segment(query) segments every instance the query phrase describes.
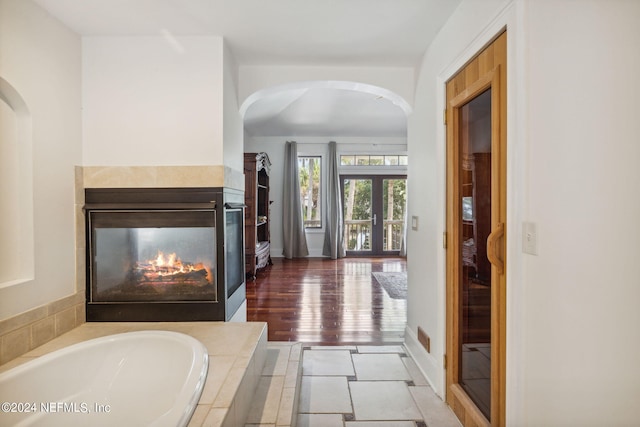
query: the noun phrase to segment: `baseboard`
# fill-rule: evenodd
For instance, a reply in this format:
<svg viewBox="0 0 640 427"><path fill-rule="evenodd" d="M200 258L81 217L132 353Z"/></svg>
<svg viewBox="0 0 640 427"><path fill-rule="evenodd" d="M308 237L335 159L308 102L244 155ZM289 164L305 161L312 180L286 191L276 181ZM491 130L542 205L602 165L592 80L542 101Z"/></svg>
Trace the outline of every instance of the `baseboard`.
<svg viewBox="0 0 640 427"><path fill-rule="evenodd" d="M416 333L407 326L405 329L404 339L405 348L416 364L421 372L424 376L431 387L440 398L444 400L444 386L443 382L444 374L442 366L442 356L439 360L431 354L427 352L419 341Z"/></svg>

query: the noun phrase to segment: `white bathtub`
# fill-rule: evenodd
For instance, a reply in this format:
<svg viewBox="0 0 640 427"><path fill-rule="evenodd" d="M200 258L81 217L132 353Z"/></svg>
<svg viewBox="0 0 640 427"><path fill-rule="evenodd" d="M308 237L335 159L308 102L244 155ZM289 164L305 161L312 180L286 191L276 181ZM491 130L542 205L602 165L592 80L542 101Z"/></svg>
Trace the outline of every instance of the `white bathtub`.
<svg viewBox="0 0 640 427"><path fill-rule="evenodd" d="M87 341L61 349L28 362L0 375L0 426L184 426L188 423L201 395L208 369L208 354L204 345L191 336L170 331L140 331L107 336Z"/></svg>

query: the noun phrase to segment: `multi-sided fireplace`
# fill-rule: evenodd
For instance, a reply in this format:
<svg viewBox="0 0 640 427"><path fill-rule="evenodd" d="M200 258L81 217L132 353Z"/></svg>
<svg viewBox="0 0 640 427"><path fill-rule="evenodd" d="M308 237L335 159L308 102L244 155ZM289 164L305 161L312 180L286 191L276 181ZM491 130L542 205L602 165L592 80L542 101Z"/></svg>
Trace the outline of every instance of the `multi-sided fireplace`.
<svg viewBox="0 0 640 427"><path fill-rule="evenodd" d="M243 198L242 192L229 189L215 188L166 188L162 189L85 189L85 206L87 241L87 321L165 321L230 320L245 300Z"/></svg>

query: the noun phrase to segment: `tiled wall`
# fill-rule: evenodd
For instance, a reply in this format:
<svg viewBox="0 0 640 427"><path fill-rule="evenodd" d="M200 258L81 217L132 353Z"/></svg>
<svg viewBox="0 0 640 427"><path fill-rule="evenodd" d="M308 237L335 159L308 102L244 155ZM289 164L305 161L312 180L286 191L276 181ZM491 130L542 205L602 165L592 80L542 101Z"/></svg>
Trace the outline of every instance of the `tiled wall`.
<svg viewBox="0 0 640 427"><path fill-rule="evenodd" d="M85 292L79 292L75 294L36 308L0 322L0 364L3 364L45 343L62 334L71 330L85 322Z"/></svg>

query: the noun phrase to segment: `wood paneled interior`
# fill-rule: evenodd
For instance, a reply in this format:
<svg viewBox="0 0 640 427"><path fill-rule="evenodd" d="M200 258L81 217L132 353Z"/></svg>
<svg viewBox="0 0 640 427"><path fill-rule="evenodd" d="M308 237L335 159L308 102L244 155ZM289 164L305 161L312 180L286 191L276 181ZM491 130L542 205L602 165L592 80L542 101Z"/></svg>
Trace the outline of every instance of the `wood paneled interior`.
<svg viewBox="0 0 640 427"><path fill-rule="evenodd" d="M273 258L274 264L259 273L254 281L247 282L247 320L252 321L263 321L268 323L268 340L273 341L298 341L316 345L375 344L403 343L407 317L406 299L392 299L371 275L375 271L407 271L405 258L357 258L333 260L322 258L291 259Z"/></svg>
<svg viewBox="0 0 640 427"><path fill-rule="evenodd" d="M487 285L475 282L474 280L466 279L466 282L461 290L461 308L464 312L465 326L461 332L462 343L486 343L491 341L491 288Z"/></svg>
<svg viewBox="0 0 640 427"><path fill-rule="evenodd" d="M466 426L484 425L505 426L505 383L506 287L506 271L497 269L495 264L490 267L490 284L480 278L465 291L461 277L469 277L463 254L469 260L469 248L462 247L463 237L470 234L473 224L458 223L461 216L461 197L468 195L463 184L468 182L468 170L463 172L466 159L461 159L457 144L462 131L460 109L491 87L491 167L494 173L490 179L491 197L491 229L493 233L506 223L506 156L507 130L506 123L507 35L506 31L500 34L465 65L446 83L447 99L446 115L447 133L447 297L447 360L451 360L446 371L447 401L461 421ZM467 337L462 336L463 326L459 313L474 308L474 315L490 318L491 352L491 396L490 421L485 418L459 384L461 372L460 348L464 339L471 339L470 334L484 334L486 327L467 332ZM501 234L495 247L497 256L506 266L505 251L506 234ZM488 298L491 302L491 314L483 313L475 309L485 305ZM485 239L478 234L477 223L475 231L477 239Z"/></svg>
<svg viewBox="0 0 640 427"><path fill-rule="evenodd" d="M473 153L473 195L475 217L473 222L474 224L474 231L473 236L476 246L476 254L486 254L487 250L487 239L491 231L491 205L489 202L491 199L491 153ZM491 273L491 266L487 256L479 256L476 258L477 270L477 278L481 281L486 283L490 281Z"/></svg>

